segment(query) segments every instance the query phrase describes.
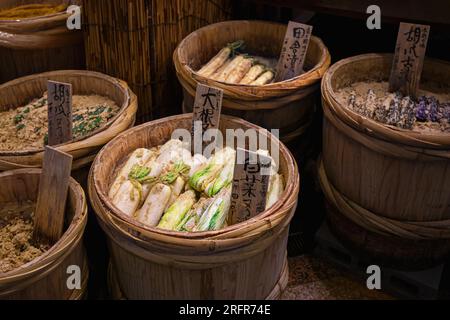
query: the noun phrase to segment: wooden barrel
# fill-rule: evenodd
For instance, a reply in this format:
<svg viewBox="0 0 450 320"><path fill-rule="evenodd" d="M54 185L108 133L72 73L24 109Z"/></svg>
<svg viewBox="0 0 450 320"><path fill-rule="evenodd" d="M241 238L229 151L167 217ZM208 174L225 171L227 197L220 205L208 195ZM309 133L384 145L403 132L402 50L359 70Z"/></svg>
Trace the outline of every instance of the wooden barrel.
<svg viewBox="0 0 450 320"><path fill-rule="evenodd" d="M81 30L69 30L65 24L70 16L66 11L55 14L31 18L26 18L18 20L0 20L0 62L0 84L4 82L12 80L22 76L48 71L64 69L85 69L85 60L83 38L83 34ZM21 0L3 0L0 4L0 10L12 8L29 3L29 1ZM40 4L80 4L80 0L34 0L33 3Z"/></svg>
<svg viewBox="0 0 450 320"><path fill-rule="evenodd" d="M67 209L65 215L65 230L62 237L46 252L32 261L6 273L0 273L0 299L80 299L85 296L88 277L88 265L82 242L83 234L87 219L87 205L84 191L74 179L70 179L67 204ZM0 173L0 204L30 201L35 202L37 198L41 169L19 169ZM67 282L70 275L67 271L69 266L79 266L81 273L81 289L68 289Z"/></svg>
<svg viewBox="0 0 450 320"><path fill-rule="evenodd" d="M184 96L184 112L192 112L197 83L202 83L224 90L222 113L239 117L268 129L280 129L280 136L283 141L284 137L288 140L297 139L302 136L311 123L316 105L320 81L330 64L330 55L326 47L318 37L312 37L307 51L304 74L285 81L259 86L223 83L206 78L195 73L204 64L222 48L228 44L237 40L245 40L245 51L258 56L277 58L280 54L282 45L286 31L286 25L276 23L260 21L227 21L210 25L197 30L183 39L175 50L173 58L178 78L183 88Z"/></svg>
<svg viewBox="0 0 450 320"><path fill-rule="evenodd" d="M70 154L74 157L73 170L89 166L99 149L118 134L134 125L137 108L137 99L125 82L100 73L89 71L64 70L44 73L23 77L0 85L0 110L6 110L13 109L26 104L33 99L41 96L47 89L47 80L54 80L72 84L73 94L89 95L96 94L108 97L120 107L119 113L104 126L81 138L56 146L60 150ZM20 168L40 167L42 162L44 147L26 150L8 151L0 151L0 170L8 170Z"/></svg>
<svg viewBox="0 0 450 320"><path fill-rule="evenodd" d="M111 286L121 290L113 290L114 296L132 299L253 299L276 298L286 284L286 251L289 223L295 211L299 189L299 176L297 166L289 151L280 143L280 171L286 179L286 189L279 201L268 210L244 222L215 231L188 233L169 231L146 226L125 215L113 206L107 195L112 179L112 173L125 158L136 148L161 145L170 139L171 133L176 129L182 128L190 130L192 121L192 114L184 114L157 120L135 127L120 135L109 143L100 151L93 164L89 178L89 193L91 202L101 226L107 235L115 278ZM260 128L243 120L222 115L220 129L257 129ZM275 139L271 134L266 132L268 139Z"/></svg>
<svg viewBox="0 0 450 320"><path fill-rule="evenodd" d="M330 68L324 77L322 84L322 93L324 114L323 143L323 168L320 175L321 182L327 201L360 230L365 230L364 239L349 232L348 225L333 223L334 229L342 228L339 233L357 247L379 257L388 264L399 264L414 268L432 265L444 259L450 251L450 135L441 132L421 133L382 124L361 116L338 103L335 95L337 90L354 82L368 80L388 80L393 55L387 54L366 54L341 60ZM449 92L450 63L426 58L421 82L442 83L440 90ZM402 240L403 249L388 244L398 243ZM378 238L384 237L385 241L373 241L375 234Z"/></svg>

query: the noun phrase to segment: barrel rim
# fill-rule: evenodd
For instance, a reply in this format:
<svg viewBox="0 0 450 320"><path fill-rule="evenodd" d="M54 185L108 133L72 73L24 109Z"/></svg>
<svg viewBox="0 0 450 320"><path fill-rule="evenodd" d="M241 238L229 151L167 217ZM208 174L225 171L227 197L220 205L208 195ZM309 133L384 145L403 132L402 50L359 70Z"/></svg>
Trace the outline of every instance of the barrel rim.
<svg viewBox="0 0 450 320"><path fill-rule="evenodd" d="M0 19L0 24L15 26L19 26L22 24L47 22L47 21L55 23L64 21L69 18L71 14L65 11L60 12L38 16L18 19L14 20L4 20ZM68 0L67 3L68 6L73 5L80 5L79 0Z"/></svg>
<svg viewBox="0 0 450 320"><path fill-rule="evenodd" d="M196 36L198 32L203 32L212 27L222 26L225 27L235 27L241 24L247 24L262 25L266 24L275 27L287 27L287 25L281 23L261 20L230 20L211 24L198 29L191 33L182 40L174 51L173 58L177 73L178 78L186 78L188 82L200 82L219 87L225 90L224 94L232 96L239 94L244 97L247 96L252 99L258 100L285 96L320 81L325 72L328 68L331 62L329 51L321 39L316 36L311 36L311 41L315 42L321 50L321 54L319 62L311 69L304 73L296 77L279 82L267 84L263 86L253 86L238 84L231 84L217 81L198 75L190 66L188 62L181 59L180 50L187 42ZM259 97L247 90L254 92L262 92L265 97Z"/></svg>
<svg viewBox="0 0 450 320"><path fill-rule="evenodd" d="M201 240L207 239L215 236L241 228L267 217L269 217L284 206L292 196L292 192L298 196L300 181L297 165L291 153L284 144L265 129L239 118L225 115L221 115L221 121L224 119L235 122L239 122L245 125L245 127L264 130L269 138L278 140L280 149L280 154L285 158L288 167L289 175L285 188L283 195L271 208L246 221L235 224L219 230L214 231L194 232L190 233L166 230L148 226L124 214L113 205L106 192L101 188L99 179L96 175L96 168L101 165L102 158L110 146L118 142L121 137L126 134L130 135L134 132L144 130L149 127L169 121L180 120L187 120L192 118L192 114L188 113L164 118L145 123L135 127L120 134L103 147L99 152L92 165L90 172L89 184L93 184L92 191L96 193L102 204L108 211L121 220L139 230L147 232L180 239Z"/></svg>
<svg viewBox="0 0 450 320"><path fill-rule="evenodd" d="M360 132L385 141L421 148L442 149L446 149L450 148L450 134L442 132L438 132L431 134L411 131L413 130L399 128L395 126L380 123L372 119L364 117L352 110L340 104L335 97L335 92L331 82L336 71L341 67L352 63L356 61L360 61L373 59L392 60L394 54L388 53L369 53L354 56L342 59L332 65L327 71L323 77L321 85L322 99L324 100L323 107L329 111L346 124ZM424 70L427 66L436 65L443 65L450 69L450 62L432 58L426 58L424 62ZM330 117L325 113L328 119Z"/></svg>
<svg viewBox="0 0 450 320"><path fill-rule="evenodd" d="M71 146L88 139L112 127L117 120L126 113L126 111L132 99L132 94L126 83L121 80L99 72L86 70L59 70L55 71L52 71L25 76L12 80L0 85L0 93L4 88L13 87L18 85L22 85L31 80L42 79L49 78L53 76L69 76L84 77L103 80L109 83L118 89L121 93L123 101L118 113L101 127L86 135L65 143L54 146L57 147ZM44 151L45 147L40 148L33 148L14 151L4 150L0 150L0 157L22 156L33 155Z"/></svg>

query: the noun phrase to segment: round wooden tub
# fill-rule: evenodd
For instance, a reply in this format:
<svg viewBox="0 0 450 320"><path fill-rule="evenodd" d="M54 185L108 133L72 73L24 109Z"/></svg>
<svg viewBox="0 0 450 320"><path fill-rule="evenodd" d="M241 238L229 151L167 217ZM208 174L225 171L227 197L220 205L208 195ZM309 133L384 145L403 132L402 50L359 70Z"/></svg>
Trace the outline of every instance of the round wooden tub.
<svg viewBox="0 0 450 320"><path fill-rule="evenodd" d="M87 205L84 191L74 179L70 179L67 204L67 209L65 215L65 230L63 236L46 252L32 261L6 273L0 273L0 299L53 299L61 300L70 299L80 299L85 296L89 271L86 257L82 242L83 235L87 220ZM7 203L18 203L26 201L36 201L39 187L41 169L20 169L0 173L0 205ZM69 289L67 285L69 274L67 273L70 266L79 266L81 273L81 289Z"/></svg>
<svg viewBox="0 0 450 320"><path fill-rule="evenodd" d="M192 233L172 232L146 226L124 215L112 205L107 195L114 171L120 163L130 153L137 148L161 145L170 139L171 133L178 128L191 129L192 114L185 114L153 121L134 128L120 135L104 147L99 153L92 166L89 178L89 191L91 202L100 224L107 235L114 273L112 279L114 296L132 299L254 299L277 298L286 285L286 251L289 223L295 211L299 189L299 176L297 166L289 151L280 143L280 171L286 178L286 189L281 199L270 209L247 221L216 231ZM226 128L240 128L245 129L258 127L240 119L222 116L220 126L222 131ZM270 139L276 138L267 133Z"/></svg>
<svg viewBox="0 0 450 320"><path fill-rule="evenodd" d="M335 91L354 82L368 80L388 80L393 55L387 54L366 54L342 60L332 66L325 75L322 84L322 93L324 114L323 143L323 165L320 176L321 182L328 202L351 223L357 225L359 232L364 232L364 236L356 237L354 233L349 231L348 223L337 224L333 222L334 229L358 248L380 258L387 263L398 264L411 268L420 268L438 263L444 259L450 251L450 135L442 132L421 133L382 124L361 116L338 103L335 96ZM422 83L431 81L442 84L440 90L449 90L450 74L450 64L442 61L425 59L422 77ZM372 241L374 235L383 237L386 241ZM339 219L333 214L333 220Z"/></svg>
<svg viewBox="0 0 450 320"><path fill-rule="evenodd" d="M178 78L183 88L184 96L184 112L192 112L197 84L202 83L224 90L222 113L239 117L267 129L280 129L280 137L283 142L301 137L312 122L319 91L320 80L330 64L330 55L327 48L318 37L312 36L307 52L305 65L306 73L285 81L259 86L255 86L225 83L212 80L199 75L195 72L221 49L229 43L239 40L245 40L245 51L258 56L278 58L286 31L286 25L271 22L259 21L225 21L200 28L186 37L175 50L173 58Z"/></svg>
<svg viewBox="0 0 450 320"><path fill-rule="evenodd" d="M97 72L77 70L64 70L42 73L24 77L11 81L0 86L0 110L14 109L29 102L33 99L41 96L47 89L47 80L53 80L72 84L73 94L81 94L85 95L94 94L106 96L115 102L120 108L119 113L111 119L104 126L81 138L56 146L60 150L70 154L74 157L73 170L90 165L98 150L105 144L121 132L133 126L137 109L137 99L125 82ZM41 167L44 147L26 150L0 151L0 170L8 170L20 168L26 168Z"/></svg>

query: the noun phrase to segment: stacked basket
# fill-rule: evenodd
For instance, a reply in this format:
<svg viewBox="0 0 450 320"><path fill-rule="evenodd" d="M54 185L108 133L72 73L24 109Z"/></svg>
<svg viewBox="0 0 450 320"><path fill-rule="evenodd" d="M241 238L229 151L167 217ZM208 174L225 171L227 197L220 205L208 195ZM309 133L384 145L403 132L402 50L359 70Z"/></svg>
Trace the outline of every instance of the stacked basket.
<svg viewBox="0 0 450 320"><path fill-rule="evenodd" d="M331 228L338 237L373 263L378 262L408 269L421 269L442 262L450 252L450 136L444 132L423 133L385 125L363 117L342 105L336 100L336 91L355 82L369 80L388 80L393 56L388 54L367 54L344 59L332 66L324 77L322 84L322 91L324 115L323 144L323 163L320 169L320 179L330 209L328 217ZM422 82L440 83L442 90L447 90L446 85L450 80L450 63L426 58L422 75Z"/></svg>

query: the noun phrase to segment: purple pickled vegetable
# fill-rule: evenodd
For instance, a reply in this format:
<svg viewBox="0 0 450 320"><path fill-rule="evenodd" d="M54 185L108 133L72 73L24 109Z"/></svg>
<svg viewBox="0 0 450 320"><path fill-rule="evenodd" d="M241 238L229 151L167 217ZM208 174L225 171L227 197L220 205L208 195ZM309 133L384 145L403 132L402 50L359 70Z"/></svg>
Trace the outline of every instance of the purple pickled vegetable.
<svg viewBox="0 0 450 320"><path fill-rule="evenodd" d="M429 120L431 120L433 122L437 122L442 118L442 114L439 111L439 101L434 97L428 97L427 99L428 105L427 109L429 110Z"/></svg>
<svg viewBox="0 0 450 320"><path fill-rule="evenodd" d="M427 102L427 100L425 96L421 96L419 99L419 101L417 104L416 113L416 117L418 121L427 121L428 117Z"/></svg>
<svg viewBox="0 0 450 320"><path fill-rule="evenodd" d="M440 105L440 111L442 115L442 119L446 119L450 124L450 103L448 102Z"/></svg>

